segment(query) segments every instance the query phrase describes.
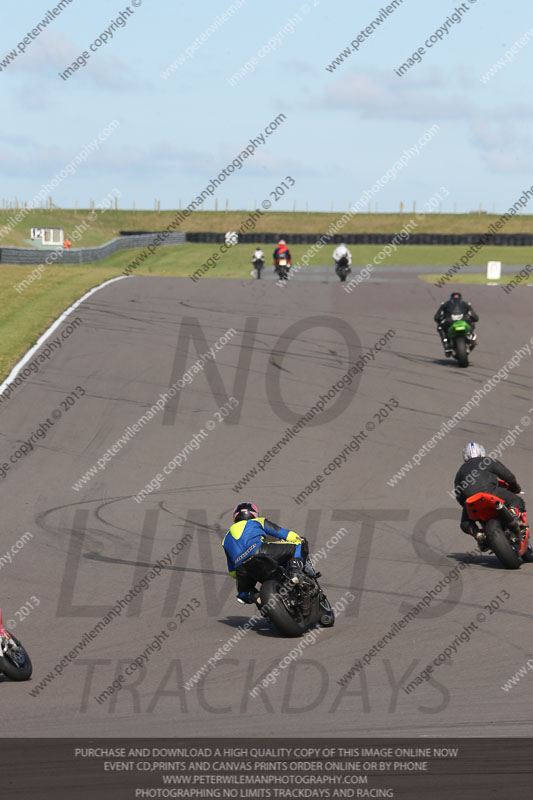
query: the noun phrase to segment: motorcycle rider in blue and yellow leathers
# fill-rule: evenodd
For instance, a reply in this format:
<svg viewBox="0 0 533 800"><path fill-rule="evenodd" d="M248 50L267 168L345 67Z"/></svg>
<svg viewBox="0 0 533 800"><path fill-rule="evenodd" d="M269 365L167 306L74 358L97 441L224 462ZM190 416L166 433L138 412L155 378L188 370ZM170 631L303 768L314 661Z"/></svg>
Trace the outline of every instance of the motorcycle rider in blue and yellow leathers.
<svg viewBox="0 0 533 800"><path fill-rule="evenodd" d="M247 575L246 569L241 566L250 558L259 554L266 554L281 564L288 562L290 575L296 575L302 571L309 553L307 542L294 531L281 527L259 515L257 507L248 501L237 504L233 512L234 521L223 539L222 544L226 555L229 573L237 582L237 600L242 603L253 603L255 596L255 581ZM280 542L266 542L266 535L276 537Z"/></svg>

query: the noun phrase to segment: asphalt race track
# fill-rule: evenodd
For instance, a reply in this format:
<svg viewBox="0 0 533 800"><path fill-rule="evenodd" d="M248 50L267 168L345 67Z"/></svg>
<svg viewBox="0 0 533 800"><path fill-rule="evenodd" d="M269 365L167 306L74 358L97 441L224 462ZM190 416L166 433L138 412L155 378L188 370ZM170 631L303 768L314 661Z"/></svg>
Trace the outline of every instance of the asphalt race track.
<svg viewBox="0 0 533 800"><path fill-rule="evenodd" d="M397 280L404 282L407 277L415 278L419 275L435 274L435 283L447 269L441 266L427 265L418 266L414 265L395 266L391 265L380 265L372 267L370 277L366 279L372 283L378 283ZM299 270L293 269L290 274L290 281L319 281L325 283L338 283L339 281L333 265L313 265ZM524 265L512 265L502 264L502 275L509 275L509 280L521 270ZM279 280L272 265L267 263L262 271L261 280ZM468 274L486 274L486 266L474 266L468 266ZM360 271L360 267L354 266L347 282ZM255 274L253 270L249 273L255 278Z"/></svg>
<svg viewBox="0 0 533 800"><path fill-rule="evenodd" d="M19 684L0 678L3 715L10 736L347 736L532 736L530 675L508 693L500 688L530 657L533 564L509 573L491 555L475 555L470 565L458 568L475 543L458 529L460 508L448 493L466 440L481 440L489 451L516 424L524 431L501 456L529 490L533 439L526 420L533 405L533 359L527 355L393 488L387 481L532 336L530 292L520 287L508 295L493 286L464 287L480 318L477 348L467 371L444 359L431 318L448 293L416 278L413 270L397 268L395 282L370 280L348 295L337 280L328 284L301 280L279 289L272 281L199 280L134 277L104 287L72 313L84 321L56 352L0 406L3 463L56 408L63 412L28 454L18 458L1 481L4 552L28 530L34 537L1 568L4 622L29 602L34 607L14 628L35 662L32 681ZM287 660L276 681L253 697L249 693L299 642L278 637L264 622L241 638L200 684L187 691L183 686L254 612L237 604L220 543L238 499L253 499L267 516L308 536L315 552L346 528L318 565L331 603L354 593L333 629L324 631L292 661ZM203 353L232 327L236 332L207 366L76 492L72 487ZM231 489L303 414L371 348L373 355L354 379L237 494ZM70 650L180 541L179 552L99 633L38 692L30 695ZM336 682L439 582L427 609L401 627L344 687ZM471 638L409 695L402 689L473 622ZM360 446L300 504L293 501L358 433ZM202 442L140 503L137 494L203 429ZM121 683L118 676L144 651L149 662ZM119 690L99 703L96 699L116 677ZM71 406L60 403L78 387L86 391ZM392 330L382 350L377 342ZM158 634L161 645L147 650Z"/></svg>

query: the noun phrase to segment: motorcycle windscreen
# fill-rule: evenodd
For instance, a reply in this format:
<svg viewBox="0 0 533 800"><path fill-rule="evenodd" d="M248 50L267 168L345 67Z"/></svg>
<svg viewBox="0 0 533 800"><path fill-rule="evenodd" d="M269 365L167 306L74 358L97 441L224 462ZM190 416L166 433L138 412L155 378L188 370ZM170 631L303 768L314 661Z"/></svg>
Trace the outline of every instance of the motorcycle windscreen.
<svg viewBox="0 0 533 800"><path fill-rule="evenodd" d="M487 521L497 515L496 503L504 501L502 499L492 494L484 492L480 492L467 499L466 506L468 517L473 520Z"/></svg>

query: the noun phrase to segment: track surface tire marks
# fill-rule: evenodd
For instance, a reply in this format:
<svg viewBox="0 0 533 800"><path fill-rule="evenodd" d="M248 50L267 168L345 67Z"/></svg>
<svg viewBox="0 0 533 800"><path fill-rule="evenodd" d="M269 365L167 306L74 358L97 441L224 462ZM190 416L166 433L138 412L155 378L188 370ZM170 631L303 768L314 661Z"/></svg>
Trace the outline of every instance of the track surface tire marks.
<svg viewBox="0 0 533 800"><path fill-rule="evenodd" d="M385 483L532 334L528 290L506 295L493 287L470 287L467 295L481 315L478 346L467 371L443 360L431 318L446 293L418 281L363 285L347 296L340 283L327 286L304 282L281 289L268 282L135 278L105 288L77 309L84 327L0 408L4 457L78 384L87 392L0 484L3 499L3 553L28 529L35 537L2 570L2 606L6 620L34 594L42 603L15 629L35 661L32 683L1 682L3 706L14 736L161 735L301 735L303 730L320 735L532 735L531 714L521 695L530 678L507 694L499 688L529 657L531 565L509 573L483 555L437 596L427 613L410 622L344 689L336 681L473 548L458 527L459 507L448 495L464 441L476 438L492 447L530 408L533 366L528 357L394 489ZM343 525L349 532L319 565L332 603L351 590L356 598L346 613L255 699L248 694L263 674L276 667L297 643L276 637L265 624L242 639L197 688L187 692L182 686L249 617L236 603L220 543L236 501L250 497L270 517L307 535L316 551ZM351 325L365 353L391 327L397 334L365 369L345 411L326 425L307 425L239 496L231 488L285 432L287 407L301 415L351 366L346 344L337 326L307 328L291 343L286 332L296 321L325 316ZM200 374L182 391L170 425L159 414L79 493L70 487L177 378L176 364L192 365L197 351L175 352L184 319L196 320L210 345L232 326L238 333L217 356L218 384L213 372ZM170 566L35 699L28 693L107 611L187 532L194 537ZM131 498L184 446L234 391L240 401L237 424L219 422L196 452L140 505ZM436 669L434 679L408 696L402 689L504 588L512 595L500 612L491 615L453 660ZM120 692L100 705L94 700L194 596L202 605L174 631ZM370 419L377 424L360 449L300 506L292 500ZM528 489L532 437L528 429L503 457ZM380 424L373 415L393 396L401 406ZM266 388L278 379L283 403Z"/></svg>

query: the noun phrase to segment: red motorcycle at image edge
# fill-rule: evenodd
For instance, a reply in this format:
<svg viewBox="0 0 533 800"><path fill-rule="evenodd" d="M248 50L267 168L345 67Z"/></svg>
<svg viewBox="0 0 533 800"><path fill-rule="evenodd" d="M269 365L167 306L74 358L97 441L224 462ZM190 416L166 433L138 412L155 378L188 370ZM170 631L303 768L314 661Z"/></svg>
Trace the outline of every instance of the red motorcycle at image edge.
<svg viewBox="0 0 533 800"><path fill-rule="evenodd" d="M32 664L29 656L19 640L3 626L2 613L0 610L0 672L13 680L18 681L28 680L31 676L32 672Z"/></svg>
<svg viewBox="0 0 533 800"><path fill-rule="evenodd" d="M502 499L495 494L488 492L479 492L465 500L468 518L480 525L490 549L506 569L518 569L522 562L533 563L533 553L529 545L529 529L524 515L517 508L507 507ZM508 489L508 484L499 479L499 485Z"/></svg>

